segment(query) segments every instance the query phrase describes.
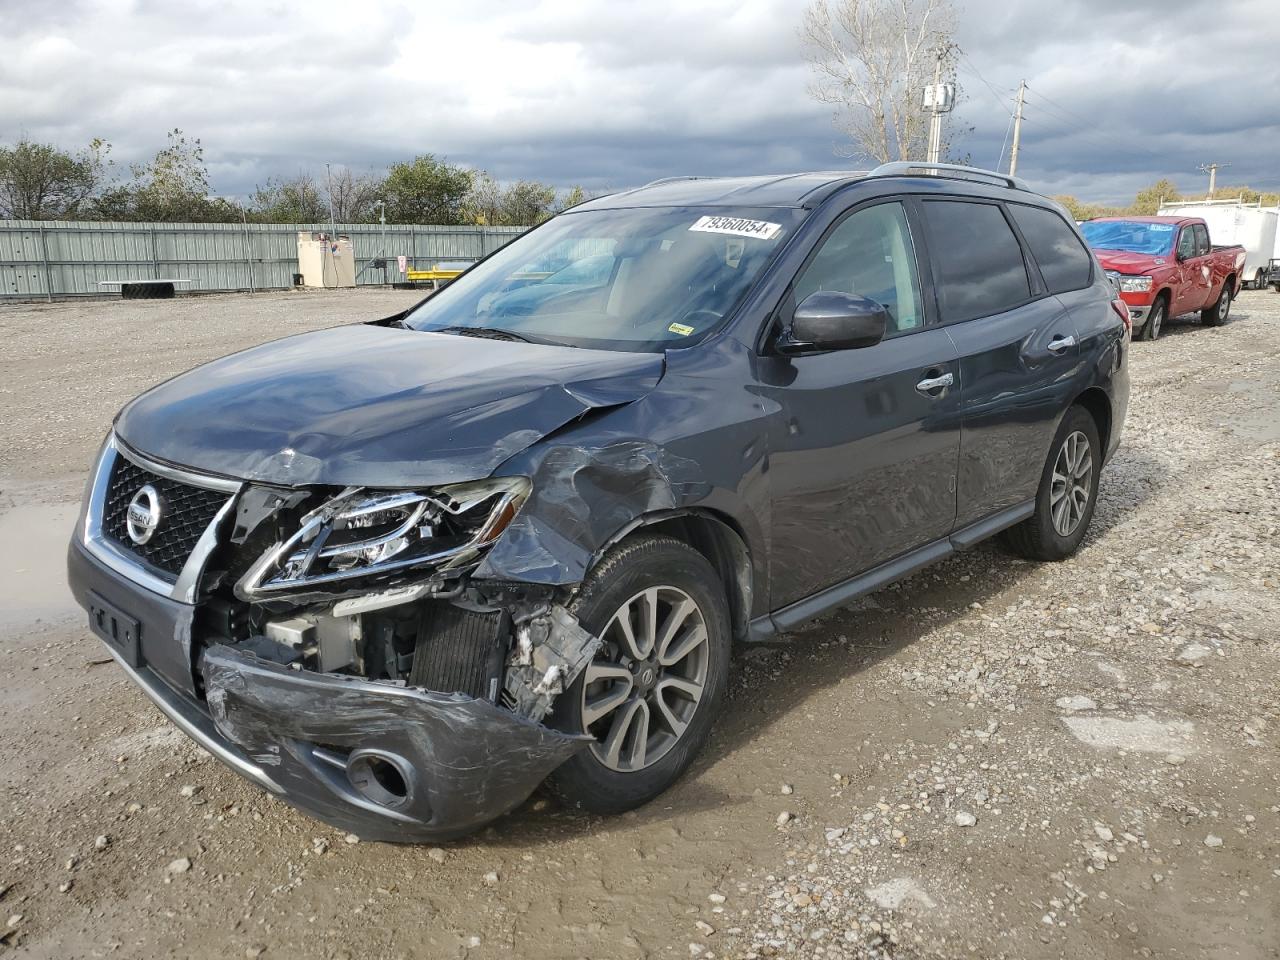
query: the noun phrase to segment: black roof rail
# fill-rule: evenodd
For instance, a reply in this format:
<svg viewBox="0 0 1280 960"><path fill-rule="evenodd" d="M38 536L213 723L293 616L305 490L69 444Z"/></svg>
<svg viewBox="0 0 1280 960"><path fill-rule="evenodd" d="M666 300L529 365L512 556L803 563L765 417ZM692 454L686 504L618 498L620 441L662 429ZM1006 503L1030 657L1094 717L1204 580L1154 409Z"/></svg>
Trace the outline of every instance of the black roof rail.
<svg viewBox="0 0 1280 960"><path fill-rule="evenodd" d="M895 161L882 164L869 173L868 177L908 176L917 175L917 171L927 174L935 170L937 175L955 179L985 179L997 181L1002 185L1014 189L1033 192L1027 183L1019 178L1010 175L975 167L958 164L915 161Z"/></svg>

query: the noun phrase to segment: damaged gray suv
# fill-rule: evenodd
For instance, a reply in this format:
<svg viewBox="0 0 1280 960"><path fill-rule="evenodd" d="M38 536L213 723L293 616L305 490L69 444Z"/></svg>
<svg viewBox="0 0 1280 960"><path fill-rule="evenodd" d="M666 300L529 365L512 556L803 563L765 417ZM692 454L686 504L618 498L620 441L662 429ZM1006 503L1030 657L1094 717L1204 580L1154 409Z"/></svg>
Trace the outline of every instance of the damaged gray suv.
<svg viewBox="0 0 1280 960"><path fill-rule="evenodd" d="M1117 446L1127 403L1128 315L1063 209L1008 177L969 169L892 164L869 173L671 180L586 203L523 235L411 310L381 321L298 335L217 360L151 389L121 410L94 469L69 552L69 581L94 631L167 717L236 772L301 809L370 840L413 841L455 838L513 809L544 781L572 806L612 814L645 803L671 785L696 757L724 700L733 644L760 642L997 532L1026 557L1062 560L1080 546L1094 510L1101 467Z"/></svg>

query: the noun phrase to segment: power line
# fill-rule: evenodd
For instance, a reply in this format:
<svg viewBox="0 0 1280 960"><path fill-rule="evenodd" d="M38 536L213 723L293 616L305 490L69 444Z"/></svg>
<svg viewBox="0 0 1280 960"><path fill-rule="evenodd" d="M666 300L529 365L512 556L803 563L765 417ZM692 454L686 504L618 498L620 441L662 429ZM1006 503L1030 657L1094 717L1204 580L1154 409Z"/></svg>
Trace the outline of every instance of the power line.
<svg viewBox="0 0 1280 960"><path fill-rule="evenodd" d="M995 169L1000 169L1008 143L1010 134L1014 126L1016 111L1010 107L1008 101L1014 94L1013 90L1004 90L1004 95L986 78L963 52L957 49L959 59L963 64L967 72L969 72L987 88L1000 111L1007 110L1009 114L1009 120L997 163Z"/></svg>
<svg viewBox="0 0 1280 960"><path fill-rule="evenodd" d="M1114 153L1115 143L1103 140L1100 136L1086 132L1080 132L1075 130L1062 128L1056 129L1051 126L1041 129L1046 137L1058 137L1073 136L1100 148L1104 147ZM1039 119L1033 115L1028 117L1024 114L1023 123L1031 123L1033 128L1040 127ZM1059 119L1055 117L1049 119L1062 123Z"/></svg>
<svg viewBox="0 0 1280 960"><path fill-rule="evenodd" d="M1013 114L1011 113L1006 129L1006 133L1002 145L999 157L996 166L993 168L998 171L1002 165L1004 155L1012 128L1014 120Z"/></svg>
<svg viewBox="0 0 1280 960"><path fill-rule="evenodd" d="M964 53L960 52L959 57L970 73L977 79L990 91L998 106L1003 110L1008 109L1007 100L1015 93L1012 89L1005 91L1003 97L999 90L985 78Z"/></svg>
<svg viewBox="0 0 1280 960"><path fill-rule="evenodd" d="M1062 114L1056 109L1051 109L1042 102L1044 99L1042 95L1030 104L1040 111L1049 119L1061 125L1061 129L1054 131L1049 135L1062 135L1071 134L1106 149L1109 154L1117 152L1117 141L1106 139L1091 127L1077 123ZM1120 149L1127 151L1135 151L1148 156L1158 161L1163 165L1167 163L1167 156L1152 150L1130 140L1125 140Z"/></svg>
<svg viewBox="0 0 1280 960"><path fill-rule="evenodd" d="M1033 91L1039 99L1043 100L1055 107L1062 113L1077 120L1079 122L1087 126L1091 124L1090 121L1059 104L1038 90ZM1028 89L1033 90L1031 89L1028 84Z"/></svg>

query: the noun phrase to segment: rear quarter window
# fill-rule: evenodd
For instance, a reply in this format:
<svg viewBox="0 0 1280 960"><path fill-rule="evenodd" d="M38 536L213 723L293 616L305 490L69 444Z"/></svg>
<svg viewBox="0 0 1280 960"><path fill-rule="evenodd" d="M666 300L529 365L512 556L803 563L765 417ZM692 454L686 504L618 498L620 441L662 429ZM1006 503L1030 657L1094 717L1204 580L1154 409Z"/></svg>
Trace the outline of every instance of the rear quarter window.
<svg viewBox="0 0 1280 960"><path fill-rule="evenodd" d="M981 202L929 200L923 204L942 322L954 322L998 314L1030 300L1030 284L1020 244L999 206Z"/></svg>
<svg viewBox="0 0 1280 960"><path fill-rule="evenodd" d="M1009 209L1036 261L1050 293L1057 294L1080 289L1088 286L1092 278L1092 264L1091 257L1074 232L1060 216L1051 210L1019 204L1010 204Z"/></svg>

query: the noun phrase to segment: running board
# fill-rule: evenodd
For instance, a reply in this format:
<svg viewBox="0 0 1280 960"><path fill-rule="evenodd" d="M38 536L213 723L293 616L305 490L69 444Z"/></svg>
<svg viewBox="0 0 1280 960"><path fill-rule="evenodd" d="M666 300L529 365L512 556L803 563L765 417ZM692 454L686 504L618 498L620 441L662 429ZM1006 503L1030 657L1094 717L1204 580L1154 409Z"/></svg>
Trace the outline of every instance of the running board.
<svg viewBox="0 0 1280 960"><path fill-rule="evenodd" d="M1035 509L1035 501L1031 500L994 514L954 532L948 537L925 545L863 573L752 621L748 627L747 643L769 642L805 622L910 575L954 553L968 548L1032 516Z"/></svg>

